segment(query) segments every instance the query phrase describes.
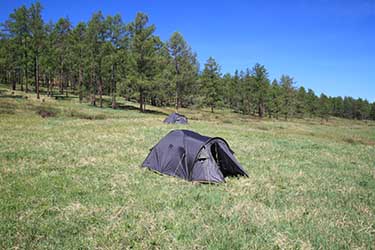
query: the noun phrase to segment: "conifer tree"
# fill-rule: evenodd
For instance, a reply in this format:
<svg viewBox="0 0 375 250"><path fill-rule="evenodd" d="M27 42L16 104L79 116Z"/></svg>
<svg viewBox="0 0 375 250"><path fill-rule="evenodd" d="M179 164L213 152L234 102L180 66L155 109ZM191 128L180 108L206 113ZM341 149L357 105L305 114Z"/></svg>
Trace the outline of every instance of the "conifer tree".
<svg viewBox="0 0 375 250"><path fill-rule="evenodd" d="M220 77L221 75L220 71L220 67L213 57L209 57L205 65L202 75L202 84L203 84L202 88L204 92L205 99L204 100L204 104L205 104L211 108L211 112L213 113L214 112L214 108L218 107L222 102L221 95Z"/></svg>
<svg viewBox="0 0 375 250"><path fill-rule="evenodd" d="M44 70L45 80L45 84L47 87L47 95L52 97L53 93L53 88L55 75L57 71L58 65L58 63L55 44L56 39L54 31L54 25L51 21L45 25L45 29L46 35L44 43L43 55L41 56L40 63L42 67Z"/></svg>
<svg viewBox="0 0 375 250"><path fill-rule="evenodd" d="M80 104L83 100L83 86L85 67L85 63L87 62L86 51L86 43L87 27L85 23L80 21L72 31L71 34L71 48L73 52L72 62L72 66L73 64L75 70L75 74L78 75L78 92Z"/></svg>
<svg viewBox="0 0 375 250"><path fill-rule="evenodd" d="M252 77L254 80L254 101L257 108L257 112L259 117L261 118L264 116L266 109L266 105L268 96L269 88L269 84L268 73L264 65L260 65L258 62L252 69Z"/></svg>
<svg viewBox="0 0 375 250"><path fill-rule="evenodd" d="M104 54L103 45L106 39L106 29L104 21L104 17L101 11L93 14L88 24L87 31L86 40L89 58L88 62L91 86L91 104L96 106L96 95L99 94L99 106L102 107L103 82L102 71L102 66Z"/></svg>
<svg viewBox="0 0 375 250"><path fill-rule="evenodd" d="M175 105L176 111L181 105L181 100L188 89L187 86L193 84L196 77L198 68L197 65L196 55L192 52L190 47L184 39L180 33L176 32L172 34L172 35L167 44L169 53L170 53L172 66L170 69L173 75L173 80L175 87Z"/></svg>
<svg viewBox="0 0 375 250"><path fill-rule="evenodd" d="M270 89L267 107L268 107L268 114L270 118L273 117L277 119L278 119L281 112L282 101L281 90L280 86L277 81L278 80L274 79L271 84Z"/></svg>
<svg viewBox="0 0 375 250"><path fill-rule="evenodd" d="M375 103L374 101L371 105L369 117L369 119L374 120L375 120Z"/></svg>
<svg viewBox="0 0 375 250"><path fill-rule="evenodd" d="M60 18L55 25L53 37L54 36L55 41L54 42L54 48L58 63L58 67L57 70L59 75L58 80L59 82L60 94L64 94L64 88L67 92L67 78L68 70L72 66L69 64L69 60L70 46L69 41L71 33L71 24L68 18Z"/></svg>
<svg viewBox="0 0 375 250"><path fill-rule="evenodd" d="M280 80L281 90L282 101L281 108L281 112L284 116L286 121L289 117L293 116L295 109L295 95L294 82L293 78L287 75L282 75Z"/></svg>
<svg viewBox="0 0 375 250"><path fill-rule="evenodd" d="M306 103L307 94L305 89L304 87L300 87L297 92L296 95L296 116L299 118L303 118L307 112Z"/></svg>
<svg viewBox="0 0 375 250"><path fill-rule="evenodd" d="M319 100L318 113L320 118L325 120L328 121L330 107L329 106L329 101L328 97L324 94L321 94Z"/></svg>
<svg viewBox="0 0 375 250"><path fill-rule="evenodd" d="M128 29L130 33L130 39L131 37L130 46L131 50L132 74L134 84L137 89L139 93L139 97L140 111L144 113L145 92L152 84L153 79L156 74L155 70L156 62L156 53L157 47L155 42L156 38L153 34L155 30L155 25L148 25L148 16L143 13L138 13L134 21L128 25Z"/></svg>
<svg viewBox="0 0 375 250"><path fill-rule="evenodd" d="M21 90L23 90L23 84L25 84L25 89L27 93L29 89L28 80L29 73L30 51L31 32L30 11L24 4L22 6L14 10L14 12L9 15L9 19L5 22L4 27L5 32L2 37L5 41L6 38L8 42L4 42L4 46L6 46L6 51L4 51L4 55L3 59L7 58L8 55L9 59L5 68L8 68L7 72L10 73L11 69L17 71L18 76L21 84ZM13 78L12 85L12 89L15 90L16 88L16 82Z"/></svg>
<svg viewBox="0 0 375 250"><path fill-rule="evenodd" d="M31 44L34 63L34 77L35 91L37 95L37 99L41 98L40 97L40 88L39 83L40 63L39 61L41 52L44 45L45 32L44 27L44 23L41 15L42 7L39 1L35 2L37 3L32 4L29 10L30 14L30 24Z"/></svg>
<svg viewBox="0 0 375 250"><path fill-rule="evenodd" d="M109 69L110 75L109 79L110 85L111 103L111 107L115 109L117 107L116 100L117 87L117 83L120 77L119 72L125 73L127 68L128 62L128 54L127 50L128 42L128 38L126 34L126 27L122 20L121 15L117 15L113 16L108 16L106 20L107 29L108 35L108 40L106 54L107 63L109 64L110 70Z"/></svg>

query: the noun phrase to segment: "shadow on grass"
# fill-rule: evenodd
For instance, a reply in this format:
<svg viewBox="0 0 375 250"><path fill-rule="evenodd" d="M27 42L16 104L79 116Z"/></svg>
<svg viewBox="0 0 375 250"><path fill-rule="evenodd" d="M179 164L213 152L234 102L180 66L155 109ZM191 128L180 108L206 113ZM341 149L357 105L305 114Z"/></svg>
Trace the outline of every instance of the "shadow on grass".
<svg viewBox="0 0 375 250"><path fill-rule="evenodd" d="M124 110L135 110L139 111L141 110L137 107L129 105L119 105L118 104L117 109ZM143 113L147 114L162 115L167 116L168 114L164 112L154 110L150 110L146 109Z"/></svg>
<svg viewBox="0 0 375 250"><path fill-rule="evenodd" d="M8 98L17 99L21 99L26 98L24 96L20 95L0 95L0 98Z"/></svg>
<svg viewBox="0 0 375 250"><path fill-rule="evenodd" d="M343 141L349 144L354 144L352 145L360 144L370 146L375 146L375 141L369 139L359 138L344 138Z"/></svg>
<svg viewBox="0 0 375 250"><path fill-rule="evenodd" d="M77 96L73 96L59 95L52 95L53 96L50 96L56 100L66 100L75 99L79 98Z"/></svg>
<svg viewBox="0 0 375 250"><path fill-rule="evenodd" d="M102 114L90 114L82 112L76 111L77 110L72 110L65 114L71 117L82 119L91 120L103 120L112 117L107 117L106 115Z"/></svg>

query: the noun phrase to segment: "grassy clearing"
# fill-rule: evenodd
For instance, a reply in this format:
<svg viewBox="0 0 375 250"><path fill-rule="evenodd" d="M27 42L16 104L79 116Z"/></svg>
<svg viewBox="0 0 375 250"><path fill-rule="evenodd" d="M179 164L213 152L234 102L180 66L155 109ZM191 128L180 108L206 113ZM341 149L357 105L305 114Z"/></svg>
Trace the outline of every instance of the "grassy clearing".
<svg viewBox="0 0 375 250"><path fill-rule="evenodd" d="M172 110L152 108L153 112L140 114L132 103L123 103L124 110L100 109L77 103L77 98L61 101L46 98L38 102L31 93L26 100L22 93L3 91L0 100L0 248L70 249L87 248L117 249L122 248L145 249L316 249L375 249L375 123L334 119L323 124L318 120L297 120L289 122L266 120L262 121L223 111L212 114L206 111L182 110L190 119L190 126L163 125L161 120ZM230 179L223 185L197 185L170 177L161 176L138 167L152 146L169 131L176 128L187 128L204 134L226 138L238 158L249 174L250 178ZM42 117L40 111L50 112L55 115Z"/></svg>

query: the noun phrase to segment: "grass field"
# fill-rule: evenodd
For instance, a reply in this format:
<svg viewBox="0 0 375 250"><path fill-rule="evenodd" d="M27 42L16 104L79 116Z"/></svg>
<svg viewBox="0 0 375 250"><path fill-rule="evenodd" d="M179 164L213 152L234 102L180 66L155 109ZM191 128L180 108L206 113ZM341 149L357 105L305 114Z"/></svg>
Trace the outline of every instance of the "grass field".
<svg viewBox="0 0 375 250"><path fill-rule="evenodd" d="M259 120L224 111L212 114L206 111L182 110L190 119L189 126L165 125L161 122L171 110L148 107L153 111L145 114L139 113L133 104L127 103L117 110L93 108L86 104L78 104L76 98L60 101L44 98L44 102L36 100L31 93L26 100L19 91L13 94L3 88L0 95L0 248L5 249L289 249L375 249L375 123L334 119L323 123L316 119L287 121ZM215 185L193 184L176 178L159 175L139 167L153 145L171 130L178 128L190 129L209 136L220 136L227 140L239 161L249 173L249 178L230 178L225 184ZM40 115L47 114L45 119Z"/></svg>

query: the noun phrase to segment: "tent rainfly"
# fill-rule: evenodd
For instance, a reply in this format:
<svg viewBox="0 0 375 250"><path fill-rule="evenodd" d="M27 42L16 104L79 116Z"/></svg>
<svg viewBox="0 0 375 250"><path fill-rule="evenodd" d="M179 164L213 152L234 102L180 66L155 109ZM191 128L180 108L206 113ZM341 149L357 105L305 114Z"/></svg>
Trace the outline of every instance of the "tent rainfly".
<svg viewBox="0 0 375 250"><path fill-rule="evenodd" d="M188 122L187 116L186 118L185 116L178 113L173 113L169 115L163 122L169 124L187 124Z"/></svg>
<svg viewBox="0 0 375 250"><path fill-rule="evenodd" d="M217 137L210 138L188 130L173 130L163 138L152 148L149 154L143 163L142 166L164 174L181 178L189 181L193 181L213 183L225 182L225 177L230 176L248 176L243 168L236 159L233 154L234 153L230 148L228 144L224 139Z"/></svg>

